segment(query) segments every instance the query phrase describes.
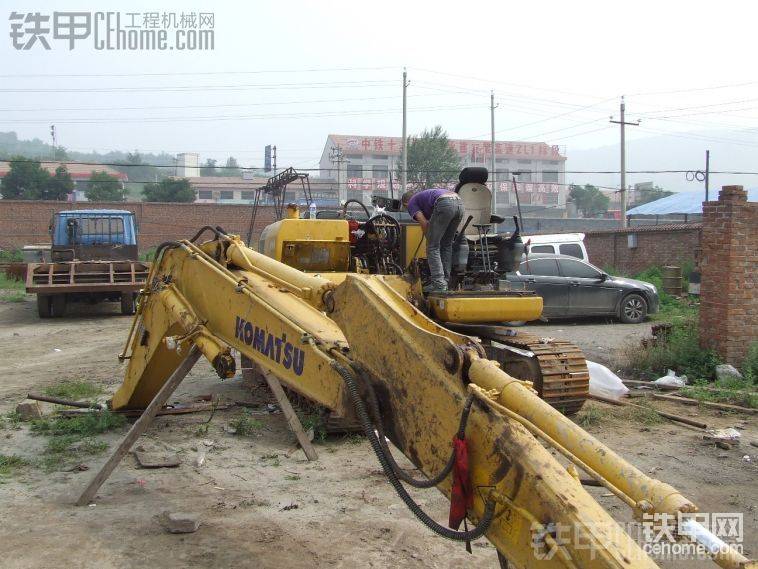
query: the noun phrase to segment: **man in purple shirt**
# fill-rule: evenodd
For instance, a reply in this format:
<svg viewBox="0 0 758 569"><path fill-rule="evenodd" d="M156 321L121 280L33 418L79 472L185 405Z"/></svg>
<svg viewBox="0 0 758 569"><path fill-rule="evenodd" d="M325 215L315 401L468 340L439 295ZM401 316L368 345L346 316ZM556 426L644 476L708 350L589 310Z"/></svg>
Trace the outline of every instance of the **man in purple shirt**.
<svg viewBox="0 0 758 569"><path fill-rule="evenodd" d="M452 262L452 247L456 231L464 213L463 203L457 193L446 189L434 188L415 192L410 190L404 194L402 200L411 217L420 224L427 241L427 259L431 275L431 282L424 288L424 292L447 291Z"/></svg>

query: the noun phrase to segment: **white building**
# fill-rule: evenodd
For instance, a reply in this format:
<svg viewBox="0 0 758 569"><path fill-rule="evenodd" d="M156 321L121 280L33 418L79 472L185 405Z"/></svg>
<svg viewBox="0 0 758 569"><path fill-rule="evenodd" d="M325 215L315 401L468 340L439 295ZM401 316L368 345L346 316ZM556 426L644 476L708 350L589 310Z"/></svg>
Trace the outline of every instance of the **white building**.
<svg viewBox="0 0 758 569"><path fill-rule="evenodd" d="M512 182L512 175L517 173L519 197L523 211L550 210L565 210L568 191L565 181L565 157L558 146L551 146L545 143L502 141L496 141L494 149L495 155L498 212L508 214L517 203ZM396 174L402 149L402 139L397 137L360 136L330 134L327 139L320 161L320 176L335 180L341 200L353 198L368 202L371 194L390 195L390 173L392 173L392 192L397 198L399 185ZM450 146L460 155L461 167L482 166L489 168L493 147L488 141L449 139Z"/></svg>

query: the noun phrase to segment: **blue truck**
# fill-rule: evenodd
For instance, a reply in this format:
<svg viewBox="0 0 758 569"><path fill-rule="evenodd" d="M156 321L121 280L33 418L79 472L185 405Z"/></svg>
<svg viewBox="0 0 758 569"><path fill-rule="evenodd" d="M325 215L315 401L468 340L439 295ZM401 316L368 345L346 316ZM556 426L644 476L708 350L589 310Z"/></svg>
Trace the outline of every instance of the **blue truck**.
<svg viewBox="0 0 758 569"><path fill-rule="evenodd" d="M131 315L135 312L137 294L144 287L150 263L138 261L136 220L133 213L125 210L108 210L82 209L56 212L49 226L52 242L48 258L27 265L26 292L37 295L38 314L42 318L65 316L69 303L78 301L92 303L107 301L120 302L122 315Z"/></svg>

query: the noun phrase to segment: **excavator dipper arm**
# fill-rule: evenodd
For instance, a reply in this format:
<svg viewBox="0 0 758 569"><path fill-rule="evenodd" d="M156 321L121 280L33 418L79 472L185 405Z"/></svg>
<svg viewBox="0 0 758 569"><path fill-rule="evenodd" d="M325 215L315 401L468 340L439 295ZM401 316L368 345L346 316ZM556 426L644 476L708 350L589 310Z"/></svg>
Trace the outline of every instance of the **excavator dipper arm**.
<svg viewBox="0 0 758 569"><path fill-rule="evenodd" d="M402 295L395 276L349 274L329 279L300 272L249 249L236 237L222 234L200 246L186 240L164 246L152 267L124 356L129 361L125 381L112 400L113 408L145 406L188 353L190 345L196 345L221 376L234 375L234 349L277 376L286 386L345 416L357 416L392 483L417 517L440 534L459 539L484 534L513 568L652 568L657 566L642 549L585 490L579 479L577 468L598 480L640 515L657 513L676 514L696 511L695 505L667 484L646 476L538 397L529 384L504 373L475 339L444 329L427 318ZM452 444L463 423L474 499L466 515L477 526L467 534L444 530L422 513L399 484L383 434L448 497L452 494L452 475L448 475ZM731 548L722 548L712 556L719 566L735 569L757 566ZM712 536L697 529L701 539L713 544ZM550 447L565 457L563 463L555 458Z"/></svg>

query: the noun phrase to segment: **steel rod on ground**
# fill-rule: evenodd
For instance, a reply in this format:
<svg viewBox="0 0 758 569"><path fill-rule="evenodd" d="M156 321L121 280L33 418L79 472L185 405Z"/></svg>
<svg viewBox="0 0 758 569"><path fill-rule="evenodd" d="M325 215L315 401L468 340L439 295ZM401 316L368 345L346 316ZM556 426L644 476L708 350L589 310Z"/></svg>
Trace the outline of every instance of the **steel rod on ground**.
<svg viewBox="0 0 758 569"><path fill-rule="evenodd" d="M190 350L187 357L172 374L158 392L139 418L133 425L118 447L85 489L75 504L81 506L90 504L95 497L98 490L109 477L136 441L149 427L156 415L197 361L202 353L194 345Z"/></svg>
<svg viewBox="0 0 758 569"><path fill-rule="evenodd" d="M687 418L657 410L658 409L651 409L659 415L668 419L702 429L707 429L707 424L703 423ZM590 395L591 399L617 406L629 406L649 410L651 408L620 400L613 399L595 395Z"/></svg>

